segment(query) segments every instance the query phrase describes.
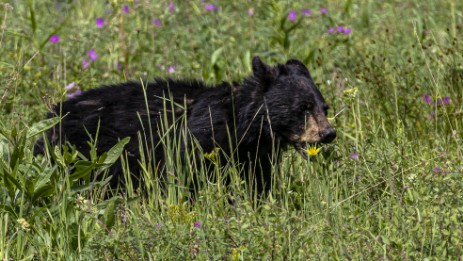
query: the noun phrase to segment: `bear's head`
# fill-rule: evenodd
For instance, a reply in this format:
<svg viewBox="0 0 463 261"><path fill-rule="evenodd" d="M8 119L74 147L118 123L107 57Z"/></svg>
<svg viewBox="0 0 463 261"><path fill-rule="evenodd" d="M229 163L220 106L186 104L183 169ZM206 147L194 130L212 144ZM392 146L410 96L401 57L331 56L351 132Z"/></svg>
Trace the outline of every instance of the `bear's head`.
<svg viewBox="0 0 463 261"><path fill-rule="evenodd" d="M327 114L328 106L317 87L314 83L307 68L301 61L294 59L290 59L286 63L271 67L267 65L258 57L254 57L252 63L253 75L258 91L263 98L265 113L271 129L270 132L274 134L277 139L284 144L293 145L302 155L306 156L305 149L309 146L319 143L329 143L335 139L336 133L327 119Z"/></svg>

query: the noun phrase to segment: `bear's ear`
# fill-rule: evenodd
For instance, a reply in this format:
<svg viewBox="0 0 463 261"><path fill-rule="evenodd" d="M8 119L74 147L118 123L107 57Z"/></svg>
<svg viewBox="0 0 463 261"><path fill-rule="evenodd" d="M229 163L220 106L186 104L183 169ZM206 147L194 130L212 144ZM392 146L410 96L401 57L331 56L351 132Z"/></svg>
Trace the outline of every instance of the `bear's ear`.
<svg viewBox="0 0 463 261"><path fill-rule="evenodd" d="M301 72L309 76L310 78L310 74L309 71L305 65L304 63L299 60L295 59L289 59L286 63L286 65L295 66Z"/></svg>
<svg viewBox="0 0 463 261"><path fill-rule="evenodd" d="M277 78L277 73L275 69L270 67L261 60L259 56L255 56L252 61L252 68L254 76L266 84L273 81Z"/></svg>

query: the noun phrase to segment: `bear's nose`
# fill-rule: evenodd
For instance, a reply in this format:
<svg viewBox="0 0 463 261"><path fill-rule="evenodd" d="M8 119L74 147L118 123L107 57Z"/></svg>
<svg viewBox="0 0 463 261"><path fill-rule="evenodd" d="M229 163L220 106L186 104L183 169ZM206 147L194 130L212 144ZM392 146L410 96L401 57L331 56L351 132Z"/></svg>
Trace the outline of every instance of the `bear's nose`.
<svg viewBox="0 0 463 261"><path fill-rule="evenodd" d="M336 131L334 129L330 128L321 133L320 136L321 139L319 140L323 143L329 143L333 141L336 137Z"/></svg>

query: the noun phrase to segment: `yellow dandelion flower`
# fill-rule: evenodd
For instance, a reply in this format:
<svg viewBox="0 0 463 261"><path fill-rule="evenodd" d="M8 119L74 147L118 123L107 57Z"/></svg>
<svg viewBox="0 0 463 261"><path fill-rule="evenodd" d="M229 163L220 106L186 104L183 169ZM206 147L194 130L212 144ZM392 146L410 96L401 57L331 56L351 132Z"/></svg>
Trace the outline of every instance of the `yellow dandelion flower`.
<svg viewBox="0 0 463 261"><path fill-rule="evenodd" d="M312 146L304 151L310 156L315 156L319 153L320 149L321 148L317 148L316 146Z"/></svg>

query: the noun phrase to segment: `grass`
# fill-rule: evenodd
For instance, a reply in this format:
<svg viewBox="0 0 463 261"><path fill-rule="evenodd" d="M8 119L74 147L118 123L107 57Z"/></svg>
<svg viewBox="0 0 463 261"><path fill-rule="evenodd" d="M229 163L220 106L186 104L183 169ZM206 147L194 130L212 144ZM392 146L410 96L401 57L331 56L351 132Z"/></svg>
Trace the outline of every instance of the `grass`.
<svg viewBox="0 0 463 261"><path fill-rule="evenodd" d="M0 260L61 259L93 260L178 259L272 260L341 259L461 259L463 242L462 154L463 80L463 4L459 1L338 1L308 4L303 1L215 1L220 10L207 11L202 1L178 1L170 12L169 1L109 1L27 1L6 1L0 8L0 201ZM219 182L209 182L200 190L194 205L182 200L183 187L170 186L168 195L161 195L158 181L152 177L147 198L134 198L132 193L104 198L107 187L90 179L92 173L102 173L117 157L121 144L108 155L81 160L75 150L53 151L47 156L33 156L32 149L41 132L56 121L42 121L50 105L66 98L65 86L73 82L81 90L131 79L138 80L157 76L179 78L200 78L210 83L239 80L250 73L250 61L253 55L260 55L267 63L282 62L292 57L304 60L332 109L330 113L339 135L330 153L326 151L307 162L294 151L288 151L274 173L276 181L271 194L258 204L250 195L246 182L238 179L239 166L229 163L216 175L231 178L231 183L227 188ZM351 33L328 33L329 27L351 27ZM105 27L96 28L95 18L105 18ZM290 10L298 11L295 22L287 20ZM181 169L178 158L173 157L171 167ZM93 62L87 51L92 49L99 55ZM59 43L49 42L51 35L60 35ZM311 17L301 13L304 7L312 10ZM320 14L321 7L327 7L327 15ZM89 62L88 68L83 69L83 58ZM123 12L123 4L128 4L128 13ZM432 101L426 102L423 95L429 95ZM159 18L160 26L153 24Z"/></svg>

